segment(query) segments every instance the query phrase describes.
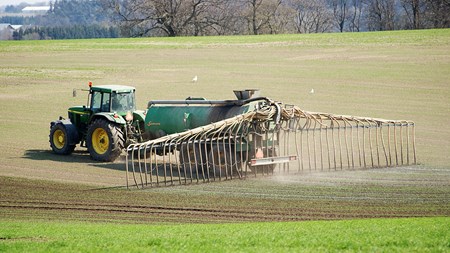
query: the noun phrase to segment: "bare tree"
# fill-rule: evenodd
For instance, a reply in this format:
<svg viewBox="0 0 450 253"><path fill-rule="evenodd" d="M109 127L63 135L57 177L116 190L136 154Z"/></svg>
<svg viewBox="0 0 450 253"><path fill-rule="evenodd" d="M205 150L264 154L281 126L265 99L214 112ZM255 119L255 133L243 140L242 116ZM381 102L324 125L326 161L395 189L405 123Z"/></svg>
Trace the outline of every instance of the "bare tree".
<svg viewBox="0 0 450 253"><path fill-rule="evenodd" d="M422 26L421 17L423 14L425 5L424 0L400 0L401 5L403 9L405 12L408 22L406 28L411 29L420 29Z"/></svg>
<svg viewBox="0 0 450 253"><path fill-rule="evenodd" d="M427 28L450 28L450 1L448 0L424 0L426 5L426 9L424 14L427 22Z"/></svg>
<svg viewBox="0 0 450 253"><path fill-rule="evenodd" d="M278 9L282 2L282 0L245 0L246 6L247 6L246 10L243 14L246 19L249 25L250 31L252 34L256 35L260 34L262 30L268 26L274 17Z"/></svg>
<svg viewBox="0 0 450 253"><path fill-rule="evenodd" d="M142 36L147 35L152 32L158 34L158 31L168 36L174 36L190 34L194 35L198 35L201 30L202 15L206 15L207 5L211 2L208 0L127 0L122 1L118 0L103 0L105 5L110 8L114 9L118 20L121 24L122 32L131 36Z"/></svg>
<svg viewBox="0 0 450 253"><path fill-rule="evenodd" d="M349 30L352 32L357 32L361 31L361 22L363 10L363 1L361 0L352 0L351 2L351 6L349 9Z"/></svg>
<svg viewBox="0 0 450 253"><path fill-rule="evenodd" d="M295 31L295 21L294 23L296 13L295 10L286 4L281 4L276 11L274 16L270 21L268 24L268 29L270 30L266 31L271 34L288 33L294 33Z"/></svg>
<svg viewBox="0 0 450 253"><path fill-rule="evenodd" d="M368 30L378 30L380 31L385 30L394 30L394 19L396 14L395 9L395 0L367 0L367 6Z"/></svg>
<svg viewBox="0 0 450 253"><path fill-rule="evenodd" d="M291 3L293 9L295 9L296 13L295 17L296 21L296 31L299 33L318 33L322 32L329 31L331 26L332 20L332 14L330 10L327 6L326 0L316 0L312 1L306 0L292 0Z"/></svg>
<svg viewBox="0 0 450 253"><path fill-rule="evenodd" d="M244 8L244 4L239 1L217 0L210 0L210 4L208 6L206 12L208 13L203 17L204 25L203 30L206 35L229 35L242 34L246 32L246 24L240 14L242 9Z"/></svg>
<svg viewBox="0 0 450 253"><path fill-rule="evenodd" d="M347 21L349 13L349 9L348 0L331 0L331 5L333 9L333 13L334 21L335 22L337 26L339 31L342 32L344 31L345 23Z"/></svg>

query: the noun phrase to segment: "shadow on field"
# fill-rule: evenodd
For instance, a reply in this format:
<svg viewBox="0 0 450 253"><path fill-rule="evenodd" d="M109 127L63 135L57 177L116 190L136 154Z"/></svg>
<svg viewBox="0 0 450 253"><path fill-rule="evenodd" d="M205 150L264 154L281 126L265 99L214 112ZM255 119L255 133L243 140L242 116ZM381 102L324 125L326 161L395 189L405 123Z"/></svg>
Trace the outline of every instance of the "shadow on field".
<svg viewBox="0 0 450 253"><path fill-rule="evenodd" d="M86 151L80 150L76 150L70 155L58 155L54 153L50 150L26 150L23 156L23 158L34 160L43 161L53 161L67 163L79 163L91 166L108 169L121 171L125 171L125 165L123 160L119 158L116 162L110 163L104 163L95 161L91 159L89 153Z"/></svg>
<svg viewBox="0 0 450 253"><path fill-rule="evenodd" d="M50 150L26 150L23 157L28 159L35 160L46 160L71 163L76 162L84 162L82 163L93 162L90 158L89 153L86 151L81 151L76 150L70 155L58 155L54 153Z"/></svg>
<svg viewBox="0 0 450 253"><path fill-rule="evenodd" d="M125 164L125 163L120 161L116 161L112 163L95 163L95 162L91 160L90 166L94 166L95 167L108 169L120 171L126 171Z"/></svg>

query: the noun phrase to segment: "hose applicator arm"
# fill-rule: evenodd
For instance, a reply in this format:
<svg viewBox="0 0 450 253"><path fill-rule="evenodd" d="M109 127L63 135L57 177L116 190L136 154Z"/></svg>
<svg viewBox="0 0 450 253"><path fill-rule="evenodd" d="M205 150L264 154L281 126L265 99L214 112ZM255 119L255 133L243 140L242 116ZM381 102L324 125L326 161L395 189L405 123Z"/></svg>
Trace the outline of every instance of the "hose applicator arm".
<svg viewBox="0 0 450 253"><path fill-rule="evenodd" d="M269 107L273 106L274 108L275 106L275 117L274 117L276 125L278 126L281 120L282 113L282 109L279 102L276 102L267 97L255 97L253 98L247 99L242 101L242 105L245 104L257 101L261 101L262 100L266 102Z"/></svg>
<svg viewBox="0 0 450 253"><path fill-rule="evenodd" d="M275 122L277 126L278 126L281 120L282 109L281 108L280 103L274 102L272 102L272 105L274 105L276 109L276 113Z"/></svg>

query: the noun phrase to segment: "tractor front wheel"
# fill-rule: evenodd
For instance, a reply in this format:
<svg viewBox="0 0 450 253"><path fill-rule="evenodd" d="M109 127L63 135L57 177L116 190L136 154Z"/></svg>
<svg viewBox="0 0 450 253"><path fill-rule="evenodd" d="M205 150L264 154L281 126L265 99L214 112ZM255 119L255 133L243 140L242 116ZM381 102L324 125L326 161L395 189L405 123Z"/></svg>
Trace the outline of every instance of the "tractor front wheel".
<svg viewBox="0 0 450 253"><path fill-rule="evenodd" d="M75 145L71 145L71 141L69 140L70 136L70 133L69 133L67 128L62 124L60 123L56 123L58 124L55 124L51 127L50 132L49 139L50 145L54 153L62 155L67 155L71 154L74 150L75 149Z"/></svg>
<svg viewBox="0 0 450 253"><path fill-rule="evenodd" d="M95 160L105 162L111 162L115 160L121 153L124 146L124 135L122 131L118 125L108 121L104 119L97 119L89 126L86 139L86 145L91 157Z"/></svg>

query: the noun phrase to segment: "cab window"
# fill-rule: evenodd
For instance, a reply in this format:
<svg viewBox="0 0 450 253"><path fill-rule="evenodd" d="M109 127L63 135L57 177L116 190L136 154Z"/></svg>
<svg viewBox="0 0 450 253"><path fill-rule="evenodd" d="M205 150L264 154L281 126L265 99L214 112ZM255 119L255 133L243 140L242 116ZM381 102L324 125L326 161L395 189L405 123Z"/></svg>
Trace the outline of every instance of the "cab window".
<svg viewBox="0 0 450 253"><path fill-rule="evenodd" d="M110 94L108 93L104 93L96 91L94 91L92 97L91 108L93 111L100 112L109 112L110 110Z"/></svg>
<svg viewBox="0 0 450 253"><path fill-rule="evenodd" d="M114 92L113 94L112 92L112 111L123 112L130 111L134 111L135 109L135 99L134 92L130 92L118 93Z"/></svg>

